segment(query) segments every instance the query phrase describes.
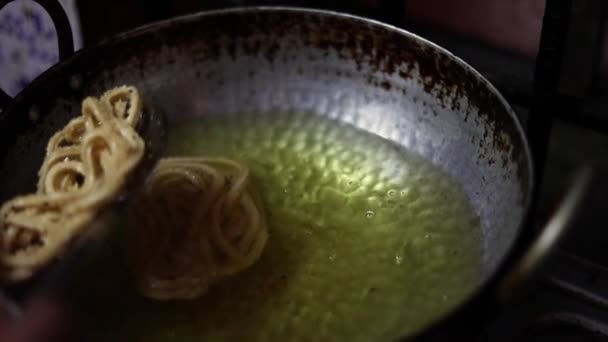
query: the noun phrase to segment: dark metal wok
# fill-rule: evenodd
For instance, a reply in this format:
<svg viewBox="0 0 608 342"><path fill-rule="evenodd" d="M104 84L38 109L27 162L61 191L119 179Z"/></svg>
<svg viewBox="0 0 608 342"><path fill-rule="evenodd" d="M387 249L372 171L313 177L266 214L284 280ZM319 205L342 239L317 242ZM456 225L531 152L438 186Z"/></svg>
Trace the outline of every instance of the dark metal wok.
<svg viewBox="0 0 608 342"><path fill-rule="evenodd" d="M32 189L48 137L79 112L81 98L123 83L133 84L141 89L150 105L169 113L169 119L212 114L217 115L241 111L294 110L321 114L346 122L394 141L424 156L461 182L480 221L483 232L483 280L477 293L425 331L421 338L447 333L453 338L453 328L479 319L480 305L487 307L497 298L506 298L516 284L533 269L566 226L580 198L586 177L579 176L538 241L519 239L531 203L534 181L531 156L524 133L513 111L494 87L470 66L435 44L407 32L385 24L344 14L313 10L278 8L247 8L201 13L156 23L117 36L66 58L39 77L12 100L5 96L0 121L2 168L0 172L0 200ZM37 1L45 6L59 26L60 57L67 57L71 44L65 16L57 12L54 1Z"/></svg>

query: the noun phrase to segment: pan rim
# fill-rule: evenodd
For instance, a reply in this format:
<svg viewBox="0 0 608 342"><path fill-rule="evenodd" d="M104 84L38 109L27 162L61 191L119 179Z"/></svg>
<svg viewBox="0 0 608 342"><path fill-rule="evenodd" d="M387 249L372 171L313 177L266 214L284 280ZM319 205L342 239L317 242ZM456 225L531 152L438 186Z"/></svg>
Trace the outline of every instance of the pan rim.
<svg viewBox="0 0 608 342"><path fill-rule="evenodd" d="M316 15L328 18L337 18L351 20L357 23L376 27L386 31L396 33L432 49L434 53L441 54L453 61L469 75L477 79L498 101L515 126L515 131L521 141L521 147L526 163L524 171L530 180L524 192L525 200L522 205L523 215L517 226L513 240L509 242L506 253L502 255L494 268L489 272L488 276L477 285L476 289L462 299L459 303L448 309L426 324L420 327L407 338L414 337L437 325L446 321L472 303L501 273L512 257L513 251L516 246L522 243L522 233L531 208L533 191L537 185L533 177L535 168L528 139L521 123L514 110L497 88L478 71L462 59L443 47L414 33L387 23L357 15L331 10L300 7L282 6L240 6L228 8L204 11L174 17L146 24L114 35L104 39L90 46L86 46L64 60L58 62L42 73L14 97L11 103L0 112L0 127L5 126L5 121L16 114L14 108L36 93L36 89L48 80L62 74L75 61L126 40L133 39L164 29L172 25L196 22L208 17L223 15L258 13L278 13Z"/></svg>

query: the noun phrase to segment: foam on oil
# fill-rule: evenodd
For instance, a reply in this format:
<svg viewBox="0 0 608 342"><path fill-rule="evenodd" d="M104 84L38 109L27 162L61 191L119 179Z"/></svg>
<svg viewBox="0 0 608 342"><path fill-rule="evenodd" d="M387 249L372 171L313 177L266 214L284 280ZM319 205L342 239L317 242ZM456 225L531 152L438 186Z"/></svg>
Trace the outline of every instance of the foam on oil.
<svg viewBox="0 0 608 342"><path fill-rule="evenodd" d="M381 138L350 126L312 115L283 114L259 116L218 117L174 124L170 131L169 155L201 155L233 158L248 165L265 203L269 222L270 238L261 259L250 269L215 286L208 294L196 301L165 304L155 303L136 295L119 254L118 236L89 269L94 271L79 287L87 289L87 319L99 339L161 341L197 340L214 341L335 341L342 340L357 341L390 340L421 328L464 299L480 281L481 248L478 223L473 214L466 196L457 182L423 159Z"/></svg>

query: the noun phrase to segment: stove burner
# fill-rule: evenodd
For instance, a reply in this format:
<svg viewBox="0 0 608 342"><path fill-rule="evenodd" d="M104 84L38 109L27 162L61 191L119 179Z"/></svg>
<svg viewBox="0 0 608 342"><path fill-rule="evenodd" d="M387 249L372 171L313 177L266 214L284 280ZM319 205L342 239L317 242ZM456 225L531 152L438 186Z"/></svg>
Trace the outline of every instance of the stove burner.
<svg viewBox="0 0 608 342"><path fill-rule="evenodd" d="M608 341L608 325L593 320L577 314L564 312L554 313L541 316L524 329L524 333L515 340L522 341L536 342L547 341L558 342L562 341L575 342L579 341L583 342Z"/></svg>

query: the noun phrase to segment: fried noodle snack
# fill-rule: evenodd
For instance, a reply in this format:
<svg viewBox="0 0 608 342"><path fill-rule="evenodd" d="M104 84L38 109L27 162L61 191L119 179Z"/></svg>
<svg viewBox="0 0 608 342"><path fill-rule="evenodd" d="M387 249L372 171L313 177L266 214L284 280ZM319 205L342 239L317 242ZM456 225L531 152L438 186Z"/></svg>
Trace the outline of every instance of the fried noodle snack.
<svg viewBox="0 0 608 342"><path fill-rule="evenodd" d="M101 209L111 202L120 191L128 176L143 158L145 143L135 130L142 114L141 99L138 90L131 86L121 86L105 92L100 98L88 97L82 102L82 114L72 120L49 140L44 161L40 170L36 193L19 196L4 203L0 209L0 278L3 282L12 283L27 279L64 252L73 238L83 231Z"/></svg>

